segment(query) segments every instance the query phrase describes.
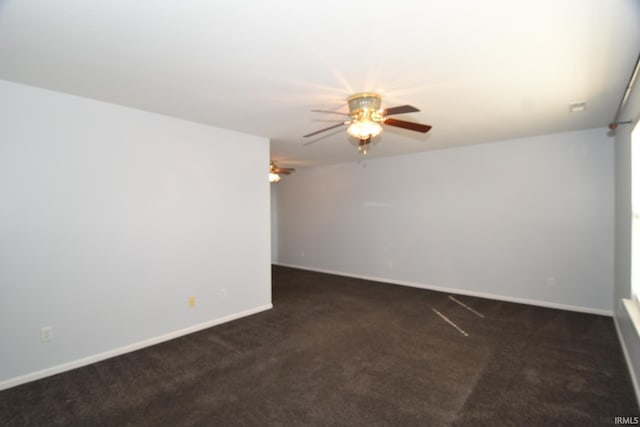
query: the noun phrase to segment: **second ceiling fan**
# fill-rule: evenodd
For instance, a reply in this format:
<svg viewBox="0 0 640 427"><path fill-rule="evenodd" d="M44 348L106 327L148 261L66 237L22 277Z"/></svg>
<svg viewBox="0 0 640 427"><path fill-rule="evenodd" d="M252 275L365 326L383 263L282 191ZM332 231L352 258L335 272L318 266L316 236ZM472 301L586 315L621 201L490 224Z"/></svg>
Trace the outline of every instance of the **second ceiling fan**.
<svg viewBox="0 0 640 427"><path fill-rule="evenodd" d="M310 137L338 127L348 125L347 132L350 135L358 139L358 149L366 154L367 147L371 140L381 132L384 125L393 126L423 133L428 132L432 127L428 125L401 120L388 117L394 115L415 112L419 112L419 109L409 105L405 105L384 109L381 108L381 95L369 92L361 92L350 96L347 100L349 109L349 113L321 110L311 110L317 112L345 115L350 117L350 119L332 126L304 135L304 137ZM312 141L304 145L306 145L316 141Z"/></svg>

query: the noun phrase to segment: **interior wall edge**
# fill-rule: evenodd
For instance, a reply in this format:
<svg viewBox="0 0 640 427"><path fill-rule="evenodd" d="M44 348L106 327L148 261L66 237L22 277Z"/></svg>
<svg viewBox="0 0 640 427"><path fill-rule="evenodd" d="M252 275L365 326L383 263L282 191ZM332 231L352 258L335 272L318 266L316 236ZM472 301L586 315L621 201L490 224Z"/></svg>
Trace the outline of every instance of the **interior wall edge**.
<svg viewBox="0 0 640 427"><path fill-rule="evenodd" d="M209 321L155 337L151 338L114 349L54 366L41 370L5 380L0 381L0 390L4 390L24 384L85 366L152 346L219 325L248 316L272 309L273 304L265 304L218 318Z"/></svg>
<svg viewBox="0 0 640 427"><path fill-rule="evenodd" d="M629 373L635 393L636 399L640 407L640 383L638 378L636 377L631 356L630 356L624 336L621 330L621 327L619 323L619 316L614 316L614 323L616 331L623 353L628 369Z"/></svg>

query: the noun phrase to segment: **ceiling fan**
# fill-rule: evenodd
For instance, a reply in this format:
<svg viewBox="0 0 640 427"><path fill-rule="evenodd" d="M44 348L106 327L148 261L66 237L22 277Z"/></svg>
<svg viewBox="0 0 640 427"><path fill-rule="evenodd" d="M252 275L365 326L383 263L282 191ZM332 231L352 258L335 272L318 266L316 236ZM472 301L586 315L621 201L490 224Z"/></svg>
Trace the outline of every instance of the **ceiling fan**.
<svg viewBox="0 0 640 427"><path fill-rule="evenodd" d="M296 170L293 168L282 168L278 167L274 161L271 161L269 168L269 183L275 183L279 182L281 178L280 175L289 175Z"/></svg>
<svg viewBox="0 0 640 427"><path fill-rule="evenodd" d="M424 133L428 132L432 127L427 125L391 118L388 116L421 111L411 105L405 105L384 109L381 108L381 95L369 92L362 92L351 95L347 100L349 109L349 113L321 110L311 110L314 112L337 114L349 116L350 119L332 126L304 135L304 137L310 137L329 130L337 128L348 124L347 133L358 139L358 150L366 154L368 145L374 137L378 135L382 130L384 125L393 126ZM316 141L312 141L305 144L307 145Z"/></svg>

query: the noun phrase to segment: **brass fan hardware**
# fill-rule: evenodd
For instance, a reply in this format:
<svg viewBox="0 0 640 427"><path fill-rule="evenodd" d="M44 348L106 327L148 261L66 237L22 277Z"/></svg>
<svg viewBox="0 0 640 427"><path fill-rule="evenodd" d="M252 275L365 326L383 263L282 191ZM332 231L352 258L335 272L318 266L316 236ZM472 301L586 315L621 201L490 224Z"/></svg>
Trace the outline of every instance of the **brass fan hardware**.
<svg viewBox="0 0 640 427"><path fill-rule="evenodd" d="M337 114L350 117L350 119L332 126L304 135L304 137L310 137L332 129L344 126L348 126L347 133L358 140L358 150L365 154L372 139L381 133L383 129L383 125L393 126L424 133L428 132L432 127L427 125L390 118L391 115L401 114L414 112L418 112L421 110L409 105L405 105L384 109L381 108L381 95L369 92L362 92L351 95L347 100L349 109L349 113L338 112L323 110L311 110L315 112ZM315 142L315 140L305 144L306 145Z"/></svg>
<svg viewBox="0 0 640 427"><path fill-rule="evenodd" d="M294 168L284 168L278 167L274 161L271 161L269 168L269 183L276 183L280 181L281 177L280 175L288 175L296 171Z"/></svg>

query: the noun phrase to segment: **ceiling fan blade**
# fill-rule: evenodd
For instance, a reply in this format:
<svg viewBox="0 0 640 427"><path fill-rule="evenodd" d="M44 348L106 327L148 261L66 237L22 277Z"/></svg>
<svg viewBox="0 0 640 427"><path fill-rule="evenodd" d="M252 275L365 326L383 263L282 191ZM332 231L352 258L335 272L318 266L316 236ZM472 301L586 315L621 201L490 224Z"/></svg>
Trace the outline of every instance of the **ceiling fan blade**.
<svg viewBox="0 0 640 427"><path fill-rule="evenodd" d="M387 125L398 127L406 129L420 132L425 133L429 131L433 126L411 122L389 118L384 121L384 124Z"/></svg>
<svg viewBox="0 0 640 427"><path fill-rule="evenodd" d="M346 123L342 122L341 123L322 129L303 136L304 137L308 137L313 136L326 131L342 126L346 125L344 124Z"/></svg>
<svg viewBox="0 0 640 427"><path fill-rule="evenodd" d="M408 105L404 105L402 106L401 106L389 108L383 111L382 115L384 116L414 112L419 112L420 110L415 107Z"/></svg>
<svg viewBox="0 0 640 427"><path fill-rule="evenodd" d="M348 113L340 112L325 110L311 110L312 112L316 112L325 113L342 115L346 116L350 116L350 114Z"/></svg>
<svg viewBox="0 0 640 427"><path fill-rule="evenodd" d="M276 168L272 171L275 173L282 174L289 174L295 171L295 169L291 168Z"/></svg>

